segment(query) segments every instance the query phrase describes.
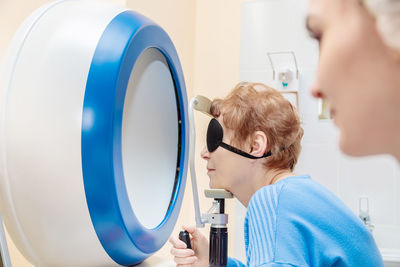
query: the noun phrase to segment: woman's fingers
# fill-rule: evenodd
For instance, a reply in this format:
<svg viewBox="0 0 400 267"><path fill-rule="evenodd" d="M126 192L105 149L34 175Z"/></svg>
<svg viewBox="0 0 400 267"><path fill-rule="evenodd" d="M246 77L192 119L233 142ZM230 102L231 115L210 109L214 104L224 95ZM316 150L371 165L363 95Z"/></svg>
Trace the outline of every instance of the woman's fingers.
<svg viewBox="0 0 400 267"><path fill-rule="evenodd" d="M182 257L187 257L194 256L194 251L190 249L173 248L171 248L171 254L174 256L184 258Z"/></svg>
<svg viewBox="0 0 400 267"><path fill-rule="evenodd" d="M195 256L191 256L189 257L174 257L174 260L178 266L183 265L194 265L197 261L197 257Z"/></svg>
<svg viewBox="0 0 400 267"><path fill-rule="evenodd" d="M177 265L177 266L184 267L194 266L195 262L199 259L195 256L194 257L195 253L192 249L188 249L186 248L186 244L178 238L174 236L172 236L169 240L169 241L173 246L171 249L170 253L174 256L174 260Z"/></svg>
<svg viewBox="0 0 400 267"><path fill-rule="evenodd" d="M201 234L197 227L193 225L188 225L190 226L183 226L182 228L192 235L193 238L197 238L200 237Z"/></svg>
<svg viewBox="0 0 400 267"><path fill-rule="evenodd" d="M186 244L177 237L179 236L175 235L171 236L169 240L173 247L171 249L170 253L174 256L174 260L178 267L193 267L198 266L203 262L202 266L208 266L208 242L205 236L194 226L184 226L183 228L188 231L191 236L191 241L193 249L187 249Z"/></svg>
<svg viewBox="0 0 400 267"><path fill-rule="evenodd" d="M189 249L179 249L172 247L174 248L171 248L170 252L173 256L180 257L187 257L194 256L195 254L193 250Z"/></svg>
<svg viewBox="0 0 400 267"><path fill-rule="evenodd" d="M175 236L171 236L169 240L169 241L173 246L174 247L180 249L186 249L187 247L186 243L185 243L177 237Z"/></svg>
<svg viewBox="0 0 400 267"><path fill-rule="evenodd" d="M199 230L195 225L192 225L188 226L183 226L184 231L185 230L191 235L192 239L196 240L200 240L205 239L205 237Z"/></svg>

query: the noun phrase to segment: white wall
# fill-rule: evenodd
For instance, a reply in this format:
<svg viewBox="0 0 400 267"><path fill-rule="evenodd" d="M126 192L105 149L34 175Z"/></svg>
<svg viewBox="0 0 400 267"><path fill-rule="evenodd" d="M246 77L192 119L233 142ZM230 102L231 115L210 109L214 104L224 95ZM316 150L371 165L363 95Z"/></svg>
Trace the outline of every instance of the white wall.
<svg viewBox="0 0 400 267"><path fill-rule="evenodd" d="M394 250L400 258L400 209L399 188L400 173L397 161L387 156L378 156L359 159L347 157L340 152L337 145L338 131L330 120L318 120L318 102L311 97L309 89L315 73L318 54L318 47L315 41L309 38L304 26L307 4L308 0L259 0L242 4L242 11L240 65L240 79L263 82L273 86L271 68L267 60L266 52L290 50L295 51L300 71L299 102L299 110L304 129L303 148L296 170L298 174L308 174L335 193L358 215L360 197L368 197L370 206L370 214L372 222L375 226L374 236L380 248ZM238 220L237 225L241 225L244 209L238 205ZM242 246L238 244L235 252L239 255L244 256ZM242 229L237 228L236 236L242 233Z"/></svg>

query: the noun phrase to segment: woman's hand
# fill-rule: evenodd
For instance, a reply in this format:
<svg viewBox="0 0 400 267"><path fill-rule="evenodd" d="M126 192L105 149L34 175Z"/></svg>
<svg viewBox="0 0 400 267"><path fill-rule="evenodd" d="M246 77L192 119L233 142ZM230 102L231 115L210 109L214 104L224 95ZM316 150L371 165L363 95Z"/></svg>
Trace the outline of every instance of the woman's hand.
<svg viewBox="0 0 400 267"><path fill-rule="evenodd" d="M183 241L179 240L178 236L171 236L169 241L173 246L170 253L174 256L174 260L178 267L190 266L195 267L209 267L209 245L208 241L204 235L194 226L184 226L183 229L187 231L191 236L191 245L193 249L187 249L186 245Z"/></svg>

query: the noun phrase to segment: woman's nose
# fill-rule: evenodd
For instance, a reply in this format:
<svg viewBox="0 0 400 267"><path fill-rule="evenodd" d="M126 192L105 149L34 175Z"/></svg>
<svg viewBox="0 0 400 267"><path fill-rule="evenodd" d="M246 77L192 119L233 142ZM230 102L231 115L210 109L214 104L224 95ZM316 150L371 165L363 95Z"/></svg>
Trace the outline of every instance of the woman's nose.
<svg viewBox="0 0 400 267"><path fill-rule="evenodd" d="M311 93L313 97L318 98L324 98L324 96L319 85L319 83L317 79L315 79L311 87Z"/></svg>
<svg viewBox="0 0 400 267"><path fill-rule="evenodd" d="M200 155L201 155L202 158L206 160L209 159L209 151L208 151L206 146L204 146L203 150L202 150Z"/></svg>

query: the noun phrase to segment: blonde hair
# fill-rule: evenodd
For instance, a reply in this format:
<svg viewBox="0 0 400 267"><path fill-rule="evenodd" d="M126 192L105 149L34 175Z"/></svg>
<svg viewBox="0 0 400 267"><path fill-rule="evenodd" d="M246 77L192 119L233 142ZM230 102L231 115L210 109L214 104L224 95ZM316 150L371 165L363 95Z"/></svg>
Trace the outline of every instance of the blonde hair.
<svg viewBox="0 0 400 267"><path fill-rule="evenodd" d="M376 18L376 22L377 28L385 42L385 43L394 48L400 49L400 0L363 0L364 5Z"/></svg>
<svg viewBox="0 0 400 267"><path fill-rule="evenodd" d="M261 131L265 133L268 139L268 149L272 152L272 156L266 158L264 165L270 169L288 169L293 170L298 160L301 149L301 141L303 134L303 130L300 124L300 120L297 112L290 103L276 90L260 83L254 83L244 82L238 84L226 98L222 99L216 99L212 102L211 109L211 114L215 117L223 116L223 122L226 127L234 132L232 143L242 147L244 143L251 141L252 134L256 131Z"/></svg>

